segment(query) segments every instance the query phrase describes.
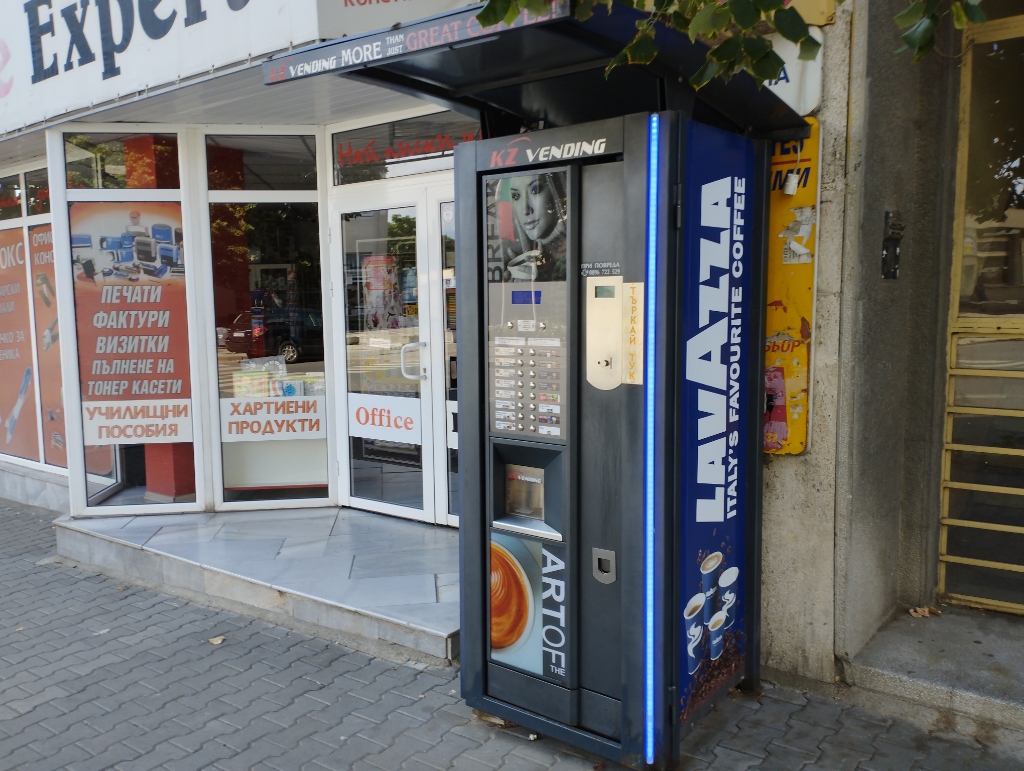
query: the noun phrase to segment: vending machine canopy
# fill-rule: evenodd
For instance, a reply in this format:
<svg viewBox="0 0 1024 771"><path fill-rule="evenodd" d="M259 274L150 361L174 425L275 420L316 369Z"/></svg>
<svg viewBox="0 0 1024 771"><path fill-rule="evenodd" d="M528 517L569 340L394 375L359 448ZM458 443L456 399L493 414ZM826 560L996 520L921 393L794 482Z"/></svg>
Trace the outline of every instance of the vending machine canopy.
<svg viewBox="0 0 1024 771"><path fill-rule="evenodd" d="M524 11L515 22L483 29L476 18L483 4L379 32L328 42L293 51L263 63L264 83L271 85L323 74L362 79L431 100L481 119L484 137L519 133L523 126L552 128L646 111L678 109L705 123L737 133L769 139L806 137L809 127L801 116L744 72L726 81L717 79L695 92L688 79L705 63L708 47L660 24L656 28L657 58L648 66L622 66L606 74L607 65L631 40L644 13L616 2L610 12L600 3L586 22L575 19L569 0L551 0L549 13L537 17Z"/></svg>

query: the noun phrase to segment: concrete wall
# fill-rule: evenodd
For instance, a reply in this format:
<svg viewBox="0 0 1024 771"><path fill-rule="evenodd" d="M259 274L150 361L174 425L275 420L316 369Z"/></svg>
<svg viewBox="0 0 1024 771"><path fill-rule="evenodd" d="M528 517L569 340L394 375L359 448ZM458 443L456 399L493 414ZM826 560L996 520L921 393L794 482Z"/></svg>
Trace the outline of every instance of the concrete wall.
<svg viewBox="0 0 1024 771"><path fill-rule="evenodd" d="M15 502L60 512L69 512L69 493L67 476L60 474L26 467L0 459L0 498Z"/></svg>
<svg viewBox="0 0 1024 771"><path fill-rule="evenodd" d="M909 56L892 57L901 42L892 17L906 5L900 0L856 1L853 6L850 131L845 255L843 273L836 511L836 654L845 661L853 657L903 601L917 603L929 599L934 589L939 502L944 334L947 311L952 187L955 153L956 73L949 61L935 55L916 65ZM899 280L881 279L881 249L886 210L899 210L907 227Z"/></svg>
<svg viewBox="0 0 1024 771"><path fill-rule="evenodd" d="M763 664L771 669L830 682L837 674L836 662L852 658L901 604L922 604L933 599L936 576L945 362L958 88L956 64L935 55L916 65L909 56L892 56L901 43L893 18L906 4L901 0L854 0L840 5L834 26L826 28L824 95L819 117L823 131L822 180L814 351L812 356L813 414L811 445L801 457L768 457L765 472L764 535ZM881 279L881 250L886 210L900 210L906 229L899 280ZM955 50L953 35L939 43L943 51Z"/></svg>
<svg viewBox="0 0 1024 771"><path fill-rule="evenodd" d="M852 9L848 2L838 8L835 24L824 28L824 93L818 117L822 130L821 203L819 218L814 344L811 361L813 382L810 448L801 456L766 456L763 538L763 602L762 661L766 667L823 681L834 680L834 619L835 473L839 379L840 309L846 192L847 127Z"/></svg>

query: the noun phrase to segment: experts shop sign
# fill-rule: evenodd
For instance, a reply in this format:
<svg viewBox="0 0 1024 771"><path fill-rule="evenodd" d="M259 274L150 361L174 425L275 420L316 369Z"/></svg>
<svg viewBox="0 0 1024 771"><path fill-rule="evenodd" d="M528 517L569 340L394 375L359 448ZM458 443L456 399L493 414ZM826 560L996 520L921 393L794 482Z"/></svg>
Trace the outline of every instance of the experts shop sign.
<svg viewBox="0 0 1024 771"><path fill-rule="evenodd" d="M162 85L317 38L317 14L314 0L26 0L0 0L0 16L6 23L0 26L0 133L13 130L106 101Z"/></svg>

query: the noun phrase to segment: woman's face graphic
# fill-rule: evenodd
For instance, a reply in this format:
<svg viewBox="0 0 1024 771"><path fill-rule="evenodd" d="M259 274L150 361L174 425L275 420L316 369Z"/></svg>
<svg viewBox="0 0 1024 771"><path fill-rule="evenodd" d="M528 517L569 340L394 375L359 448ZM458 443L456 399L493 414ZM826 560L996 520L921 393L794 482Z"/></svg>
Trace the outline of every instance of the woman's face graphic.
<svg viewBox="0 0 1024 771"><path fill-rule="evenodd" d="M558 215L553 195L550 186L543 183L540 176L530 176L528 177L516 177L511 180L511 193L513 209L516 217L529 239L536 241L546 238L557 227Z"/></svg>

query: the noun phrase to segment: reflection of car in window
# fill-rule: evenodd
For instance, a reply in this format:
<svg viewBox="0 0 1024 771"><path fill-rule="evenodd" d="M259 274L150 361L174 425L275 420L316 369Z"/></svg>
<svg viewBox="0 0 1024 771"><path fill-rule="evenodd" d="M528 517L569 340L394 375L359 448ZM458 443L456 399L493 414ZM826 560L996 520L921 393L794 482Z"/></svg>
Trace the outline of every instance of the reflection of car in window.
<svg viewBox="0 0 1024 771"><path fill-rule="evenodd" d="M323 316L319 310L297 309L290 311L279 308L266 309L261 322L254 329L252 313L247 311L238 315L227 330L224 338L225 348L236 353L244 353L252 357L280 355L290 364L302 361L323 361Z"/></svg>

